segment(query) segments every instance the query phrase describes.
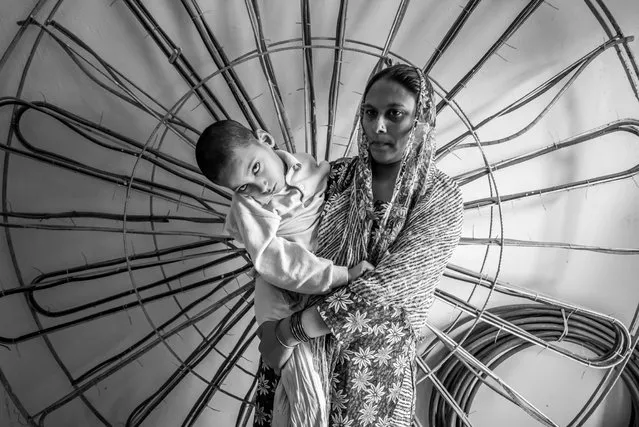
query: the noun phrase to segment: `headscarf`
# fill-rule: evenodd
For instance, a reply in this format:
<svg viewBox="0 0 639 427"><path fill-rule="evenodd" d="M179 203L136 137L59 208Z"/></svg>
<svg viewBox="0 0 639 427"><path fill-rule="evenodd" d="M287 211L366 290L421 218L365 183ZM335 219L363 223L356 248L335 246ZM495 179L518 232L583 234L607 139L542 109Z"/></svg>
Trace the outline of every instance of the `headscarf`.
<svg viewBox="0 0 639 427"><path fill-rule="evenodd" d="M434 96L432 86L419 68L415 68L420 80L420 89L416 105L415 119L402 157L400 169L397 176L392 197L374 232L372 231L375 218L372 185L371 161L369 151L369 142L360 120L358 132L358 143L359 155L356 161L353 180L350 188L348 212L344 222L344 233L340 235L340 247L333 259L337 265L352 266L365 259L374 265L378 263L402 230L414 201L425 192L434 155L434 141L435 119Z"/></svg>

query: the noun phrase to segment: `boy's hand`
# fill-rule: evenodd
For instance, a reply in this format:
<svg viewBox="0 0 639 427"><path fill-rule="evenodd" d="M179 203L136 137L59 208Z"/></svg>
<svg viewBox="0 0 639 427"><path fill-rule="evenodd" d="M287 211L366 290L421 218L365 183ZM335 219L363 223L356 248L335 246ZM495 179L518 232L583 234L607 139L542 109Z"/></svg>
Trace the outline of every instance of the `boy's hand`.
<svg viewBox="0 0 639 427"><path fill-rule="evenodd" d="M373 271L375 267L367 261L363 261L348 270L348 281L351 282L356 279L363 275L366 271Z"/></svg>

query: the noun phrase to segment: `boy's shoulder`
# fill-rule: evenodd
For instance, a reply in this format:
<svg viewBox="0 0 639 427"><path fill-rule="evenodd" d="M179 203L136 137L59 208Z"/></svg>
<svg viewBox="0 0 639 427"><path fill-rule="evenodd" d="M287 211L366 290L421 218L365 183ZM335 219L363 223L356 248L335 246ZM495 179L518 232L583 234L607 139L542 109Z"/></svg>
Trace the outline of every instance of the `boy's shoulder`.
<svg viewBox="0 0 639 427"><path fill-rule="evenodd" d="M250 196L234 193L231 202L229 213L227 217L248 215L264 217L280 217L273 210L255 200Z"/></svg>
<svg viewBox="0 0 639 427"><path fill-rule="evenodd" d="M315 158L310 154L303 152L297 152L292 154L292 156L296 158L300 163L306 163L317 162Z"/></svg>
<svg viewBox="0 0 639 427"><path fill-rule="evenodd" d="M302 165L302 167L308 166L312 166L316 167L324 163L329 163L322 160L319 161L314 157L310 154L302 152L291 153L285 152L287 156L292 156L298 163Z"/></svg>
<svg viewBox="0 0 639 427"><path fill-rule="evenodd" d="M303 165L311 164L315 164L316 162L315 158L311 155L307 153L301 152L291 153L280 149L281 156L287 156L289 164L295 161Z"/></svg>

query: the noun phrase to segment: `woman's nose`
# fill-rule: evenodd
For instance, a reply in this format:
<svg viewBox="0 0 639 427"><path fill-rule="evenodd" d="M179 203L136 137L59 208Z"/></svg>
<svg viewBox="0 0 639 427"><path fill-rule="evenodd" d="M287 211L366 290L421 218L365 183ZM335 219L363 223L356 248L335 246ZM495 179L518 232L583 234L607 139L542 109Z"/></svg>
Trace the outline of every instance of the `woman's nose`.
<svg viewBox="0 0 639 427"><path fill-rule="evenodd" d="M375 131L377 133L386 133L386 126L385 121L384 119L380 117L376 122Z"/></svg>

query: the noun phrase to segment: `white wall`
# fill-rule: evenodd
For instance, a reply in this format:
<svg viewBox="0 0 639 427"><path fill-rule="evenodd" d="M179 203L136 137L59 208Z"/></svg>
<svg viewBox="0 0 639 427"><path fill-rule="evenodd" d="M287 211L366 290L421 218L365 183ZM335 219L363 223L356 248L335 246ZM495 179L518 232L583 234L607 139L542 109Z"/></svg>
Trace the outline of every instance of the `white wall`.
<svg viewBox="0 0 639 427"><path fill-rule="evenodd" d="M583 1L543 3L518 32L494 55L455 99L474 124L529 91L602 43L605 35ZM639 185L630 179L588 188L503 204L504 237L625 248L639 248ZM620 256L558 249L505 247L500 275L502 280L613 316L629 325L637 304L637 255ZM126 7L125 2L65 0L53 18L73 32L102 57L169 108L174 105L189 89ZM638 118L639 106L613 48L605 51L582 73L542 120L527 133L509 143L485 148L487 159L495 161L551 144L621 118ZM145 144L159 121L109 94L87 78L51 38L45 35L36 51L21 96L24 100L50 102ZM87 210L122 214L125 207L125 189L12 155L7 176L7 198L13 211L44 212ZM11 236L20 274L16 274L4 234L0 244L0 280L6 290L29 282L39 274L117 256L125 252L122 234L12 229ZM602 175L630 168L639 160L638 137L618 132L494 174L501 195ZM601 372L533 348L516 356L497 369L497 373L561 425L568 422L593 391ZM177 311L176 303L168 300L148 306L148 314L136 309L51 335L51 343L73 375L108 355L125 348L157 324ZM0 366L14 392L29 412L36 413L72 389L41 339L0 350ZM180 362L163 346L159 346L136 362L89 390L86 396L114 426L119 424ZM448 90L469 70L527 2L484 1L430 75ZM52 120L29 112L24 123L24 134L37 145L106 170L139 178L151 176L151 166L92 145ZM459 13L464 2L414 2L410 5L391 50L422 67ZM256 48L244 2L200 2L206 18L229 58L234 59ZM203 77L216 69L179 2L164 0L144 3ZM298 150L305 150L302 53L298 48L271 55ZM346 143L359 97L376 58L348 50L344 55L335 136L339 144ZM346 38L383 47L399 1L349 1ZM489 390L481 390L470 417L476 426L534 426L536 422ZM298 2L258 2L269 43L300 37L300 12ZM257 59L237 65L237 71L270 130L281 139L277 117ZM146 425L171 426L180 423L204 385L192 375L149 419ZM114 289L130 289L132 280L125 273L116 280L76 285L42 296L54 308L89 301ZM321 156L324 150L333 50L317 48L313 53ZM0 73L0 96L15 96L26 61L38 33L34 25L27 30ZM497 120L477 132L482 141L501 138L521 129L537 115L555 91L517 113ZM36 326L25 302L18 297L0 301L0 335L14 335L31 331ZM0 52L7 48L18 28L15 22L25 18L36 1L7 0L0 7ZM590 420L589 426L627 426L628 400L619 386ZM339 1L312 2L312 36L334 37ZM78 400L47 417L47 426L87 426L100 424ZM196 425L231 425L239 407L229 398L219 394L212 403ZM639 35L639 4L629 0L606 2L626 35ZM477 148L449 154L439 165L452 176L483 165ZM467 212L463 236L485 237L488 232L490 210L485 208ZM443 145L466 129L449 109L438 117L438 144ZM461 245L452 262L479 271L484 247ZM192 97L178 115L196 128L203 128L212 119ZM170 132L161 150L193 163L192 149ZM208 82L235 119L241 113L219 75ZM201 339L192 328L168 343L183 358ZM135 193L127 201L127 213L149 214L149 198ZM490 195L484 178L463 188L466 201ZM194 210L156 201L153 212L198 215ZM433 309L433 324L444 325L452 318L450 308L438 302ZM128 250L143 251L154 247L150 237L126 238ZM200 194L200 188L163 173L156 180ZM18 424L11 404L0 404L0 426ZM226 387L245 391L248 377L235 370ZM0 109L0 142L5 143L10 119L10 109ZM443 288L465 298L470 287L444 279ZM221 359L212 356L196 371L207 379ZM180 223L165 228L211 232L211 226ZM491 249L484 273L496 272L499 250ZM34 18L44 23L53 4L49 1ZM488 306L512 303L513 299L492 295ZM221 347L230 350L242 329L237 328ZM133 277L137 284L160 276L156 271ZM254 346L244 366L253 371L257 355ZM199 323L203 331L210 331L218 317ZM163 238L160 247L191 240ZM81 221L77 224L119 226L113 222ZM336 145L331 158L342 156L345 147ZM429 391L421 388L418 402L426 402ZM66 219L46 223L73 225ZM195 297L190 294L181 297L183 303ZM43 319L45 326L58 321ZM420 403L422 417L428 409ZM472 302L483 304L481 295Z"/></svg>

